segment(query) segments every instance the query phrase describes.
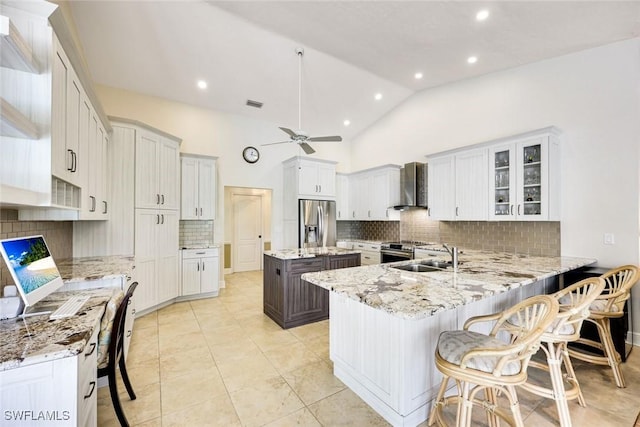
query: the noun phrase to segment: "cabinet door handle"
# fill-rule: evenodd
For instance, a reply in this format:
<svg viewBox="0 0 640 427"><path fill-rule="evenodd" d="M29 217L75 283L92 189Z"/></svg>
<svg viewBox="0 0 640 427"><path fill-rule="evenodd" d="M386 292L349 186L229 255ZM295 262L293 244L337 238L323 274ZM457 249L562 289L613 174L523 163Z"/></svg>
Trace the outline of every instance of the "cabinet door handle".
<svg viewBox="0 0 640 427"><path fill-rule="evenodd" d="M87 353L85 353L85 357L87 357L91 355L95 351L96 347L96 343L95 342L91 342L93 343L90 343L90 351Z"/></svg>
<svg viewBox="0 0 640 427"><path fill-rule="evenodd" d="M515 206L511 205L510 206L510 215L513 215L513 207Z"/></svg>
<svg viewBox="0 0 640 427"><path fill-rule="evenodd" d="M103 214L107 214L108 210L108 205L107 201L103 201L104 207Z"/></svg>
<svg viewBox="0 0 640 427"><path fill-rule="evenodd" d="M517 214L520 215L520 204L518 204L517 207Z"/></svg>
<svg viewBox="0 0 640 427"><path fill-rule="evenodd" d="M73 150L69 149L67 149L67 151L69 155L70 164L67 168L68 171L73 171Z"/></svg>
<svg viewBox="0 0 640 427"><path fill-rule="evenodd" d="M93 394L95 390L96 384L95 380L90 382L91 388L89 394L84 396L84 399L86 399L90 398Z"/></svg>
<svg viewBox="0 0 640 427"><path fill-rule="evenodd" d="M164 214L161 214L161 224L164 224Z"/></svg>
<svg viewBox="0 0 640 427"><path fill-rule="evenodd" d="M204 209L200 208L200 216L203 216L203 210Z"/></svg>
<svg viewBox="0 0 640 427"><path fill-rule="evenodd" d="M455 216L459 216L459 207L456 206L455 211Z"/></svg>
<svg viewBox="0 0 640 427"><path fill-rule="evenodd" d="M156 204L160 204L160 194L155 195L157 196L157 199Z"/></svg>
<svg viewBox="0 0 640 427"><path fill-rule="evenodd" d="M160 224L160 215L157 214L156 217L157 217L156 222L157 225Z"/></svg>
<svg viewBox="0 0 640 427"><path fill-rule="evenodd" d="M202 265L202 271L205 271L205 264L203 260Z"/></svg>
<svg viewBox="0 0 640 427"><path fill-rule="evenodd" d="M368 212L368 217L370 218L371 217L370 210Z"/></svg>
<svg viewBox="0 0 640 427"><path fill-rule="evenodd" d="M322 192L322 188L320 184L318 187L319 187L319 192L321 193Z"/></svg>
<svg viewBox="0 0 640 427"><path fill-rule="evenodd" d="M73 173L77 172L77 153L76 153L72 150L71 155L72 153L72 167L71 172Z"/></svg>
<svg viewBox="0 0 640 427"><path fill-rule="evenodd" d="M161 204L164 205L164 194L162 194L161 197Z"/></svg>
<svg viewBox="0 0 640 427"><path fill-rule="evenodd" d="M195 211L195 216L198 216L198 209L196 206Z"/></svg>
<svg viewBox="0 0 640 427"><path fill-rule="evenodd" d="M431 208L429 208L431 207L427 208L427 216L431 216Z"/></svg>
<svg viewBox="0 0 640 427"><path fill-rule="evenodd" d="M197 265L197 271L200 271L200 262L198 262Z"/></svg>
<svg viewBox="0 0 640 427"><path fill-rule="evenodd" d="M96 206L96 198L93 196L89 196L89 197L91 200L91 208L88 210L91 212L95 212Z"/></svg>

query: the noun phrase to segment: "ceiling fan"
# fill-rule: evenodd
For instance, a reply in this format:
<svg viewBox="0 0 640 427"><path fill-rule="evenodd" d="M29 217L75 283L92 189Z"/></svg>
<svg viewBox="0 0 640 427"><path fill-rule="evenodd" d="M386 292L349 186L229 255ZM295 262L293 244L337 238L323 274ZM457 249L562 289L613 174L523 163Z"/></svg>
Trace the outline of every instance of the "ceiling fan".
<svg viewBox="0 0 640 427"><path fill-rule="evenodd" d="M332 136L310 137L306 132L302 130L301 117L301 101L302 79L301 71L302 59L304 52L303 48L296 48L295 51L298 56L298 74L299 78L298 93L298 130L294 131L288 128L282 127L278 127L283 131L289 135L290 139L291 140L272 143L262 144L262 146L294 142L298 144L306 154L313 154L315 151L307 142L338 142L342 141L342 136Z"/></svg>

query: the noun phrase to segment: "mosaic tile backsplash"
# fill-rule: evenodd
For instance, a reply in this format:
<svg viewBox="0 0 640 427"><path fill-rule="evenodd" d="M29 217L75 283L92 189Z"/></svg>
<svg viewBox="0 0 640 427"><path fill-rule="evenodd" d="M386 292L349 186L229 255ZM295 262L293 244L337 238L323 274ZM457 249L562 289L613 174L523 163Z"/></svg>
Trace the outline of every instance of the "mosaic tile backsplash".
<svg viewBox="0 0 640 427"><path fill-rule="evenodd" d="M48 246L52 256L56 259L69 258L73 256L73 224L69 221L18 221L18 216L17 211L11 210L0 210L0 239L10 238L34 235L43 235ZM0 287L14 283L12 278L2 259L0 271Z"/></svg>
<svg viewBox="0 0 640 427"><path fill-rule="evenodd" d="M359 239L389 241L413 241L431 243L446 243L464 248L545 256L557 256L561 254L560 222L478 221L434 221L429 219L426 210L416 209L401 212L400 221L338 221L337 226L338 239Z"/></svg>

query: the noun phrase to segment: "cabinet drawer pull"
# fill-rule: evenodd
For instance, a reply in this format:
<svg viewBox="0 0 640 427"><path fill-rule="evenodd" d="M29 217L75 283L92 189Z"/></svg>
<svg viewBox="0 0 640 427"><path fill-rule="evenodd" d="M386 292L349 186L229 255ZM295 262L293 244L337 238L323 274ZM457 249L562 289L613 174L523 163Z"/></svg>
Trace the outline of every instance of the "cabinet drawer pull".
<svg viewBox="0 0 640 427"><path fill-rule="evenodd" d="M87 357L94 353L94 352L96 348L96 344L97 343L94 342L90 343L90 351L87 353L85 353L85 357Z"/></svg>
<svg viewBox="0 0 640 427"><path fill-rule="evenodd" d="M86 399L90 398L93 394L95 390L96 384L95 380L90 382L91 388L89 394L84 396L84 399Z"/></svg>
<svg viewBox="0 0 640 427"><path fill-rule="evenodd" d="M204 252L195 252L195 254L199 255L203 255L206 253Z"/></svg>

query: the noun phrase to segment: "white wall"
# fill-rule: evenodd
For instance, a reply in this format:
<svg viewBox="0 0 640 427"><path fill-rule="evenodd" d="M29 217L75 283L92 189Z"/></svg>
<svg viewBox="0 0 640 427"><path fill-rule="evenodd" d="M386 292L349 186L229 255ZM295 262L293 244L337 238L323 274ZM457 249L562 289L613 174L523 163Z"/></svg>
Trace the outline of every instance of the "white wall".
<svg viewBox="0 0 640 427"><path fill-rule="evenodd" d="M562 129L562 189L561 243L563 255L593 257L603 266L615 266L628 263L639 265L640 215L639 195L640 189L640 40L637 38L459 82L421 92L413 96L352 141L352 167L359 169L382 163L401 163L409 161L424 161L424 155L552 125ZM635 333L640 332L640 284L634 297ZM603 245L603 233L614 233L615 245Z"/></svg>
<svg viewBox="0 0 640 427"><path fill-rule="evenodd" d="M174 135L183 139L181 146L181 152L218 156L218 209L214 226L214 239L216 243L224 242L224 186L272 189L272 221L271 238L273 248L282 248L282 161L291 157L304 154L296 144L283 144L264 147L260 144L287 140L288 136L277 128L288 124L276 124L212 110L202 109L185 104L118 89L102 86L96 86L96 92L107 115L134 119ZM350 153L348 141L340 143L323 143L311 144L316 150L314 158L338 161L338 170L348 170ZM262 155L256 164L247 164L242 157L242 149L249 145L257 147Z"/></svg>

